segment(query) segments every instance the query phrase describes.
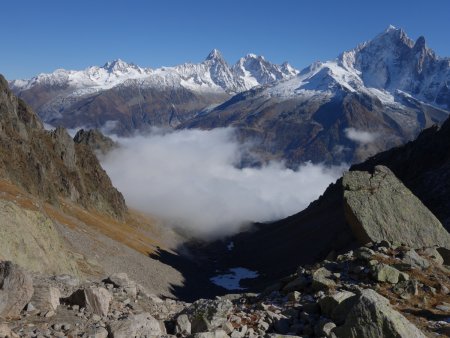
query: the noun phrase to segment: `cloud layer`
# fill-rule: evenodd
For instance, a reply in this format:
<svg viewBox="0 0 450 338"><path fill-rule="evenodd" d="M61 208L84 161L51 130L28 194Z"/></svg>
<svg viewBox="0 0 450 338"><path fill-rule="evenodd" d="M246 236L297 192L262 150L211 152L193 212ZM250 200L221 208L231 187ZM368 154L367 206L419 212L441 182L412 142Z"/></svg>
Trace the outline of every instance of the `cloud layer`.
<svg viewBox="0 0 450 338"><path fill-rule="evenodd" d="M214 237L226 235L239 231L243 224L255 221L264 222L286 217L303 209L323 192L327 186L341 174L343 167L328 167L307 163L301 166L295 171L287 169L280 163L272 163L261 168L236 168L234 164L239 162L242 156L244 147L236 142L232 129L216 129L209 131L185 130L168 133L155 132L149 135L123 139L117 139L122 146L110 153L101 163L110 176L114 184L123 194L131 207L153 214L182 229L189 235L203 237Z"/></svg>

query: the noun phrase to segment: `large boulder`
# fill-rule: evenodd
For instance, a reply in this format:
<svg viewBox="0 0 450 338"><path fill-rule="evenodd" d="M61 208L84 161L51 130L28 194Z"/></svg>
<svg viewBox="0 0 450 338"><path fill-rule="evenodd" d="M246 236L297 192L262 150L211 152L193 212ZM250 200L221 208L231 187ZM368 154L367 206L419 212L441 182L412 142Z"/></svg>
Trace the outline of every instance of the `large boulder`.
<svg viewBox="0 0 450 338"><path fill-rule="evenodd" d="M188 317L191 322L191 332L196 333L213 331L217 329L227 322L227 318L233 308L233 303L229 300L220 299L214 300L200 299L192 304L187 310Z"/></svg>
<svg viewBox="0 0 450 338"><path fill-rule="evenodd" d="M166 331L163 323L159 321L147 313L140 313L142 314L132 315L125 319L113 322L112 322L108 328L109 333L111 338L119 338L142 337L153 337L160 336L166 333Z"/></svg>
<svg viewBox="0 0 450 338"><path fill-rule="evenodd" d="M0 317L6 318L19 316L21 311L30 300L33 294L33 285L32 278L21 268L11 262L8 261L4 262L0 262Z"/></svg>
<svg viewBox="0 0 450 338"><path fill-rule="evenodd" d="M378 242L385 240L396 243L404 243L413 248L431 247L436 245L450 248L450 235L435 216L423 205L421 201L406 188L386 166L376 166L373 173L356 171L351 171L344 174L343 178L345 217L355 236L363 244L370 242Z"/></svg>
<svg viewBox="0 0 450 338"><path fill-rule="evenodd" d="M36 308L42 312L45 311L55 311L60 304L60 300L61 294L59 289L48 285L38 285L34 287L34 291L33 295L31 299L31 304Z"/></svg>
<svg viewBox="0 0 450 338"><path fill-rule="evenodd" d="M353 306L348 313L344 325L338 327L333 330L337 337L348 338L356 338L360 337L371 338L395 337L400 338L425 338L426 336L415 326L402 315L391 307L388 300L371 289L364 289L357 297Z"/></svg>
<svg viewBox="0 0 450 338"><path fill-rule="evenodd" d="M111 300L112 300L112 296L109 291L104 288L100 287L91 287L84 289L80 289L73 293L67 300L70 304L77 305L81 307L85 307L87 311L100 316L106 316L108 313Z"/></svg>
<svg viewBox="0 0 450 338"><path fill-rule="evenodd" d="M319 300L319 304L321 309L322 314L326 316L331 318L332 315L335 309L345 300L351 297L355 296L355 294L351 292L347 291L342 291L326 296Z"/></svg>

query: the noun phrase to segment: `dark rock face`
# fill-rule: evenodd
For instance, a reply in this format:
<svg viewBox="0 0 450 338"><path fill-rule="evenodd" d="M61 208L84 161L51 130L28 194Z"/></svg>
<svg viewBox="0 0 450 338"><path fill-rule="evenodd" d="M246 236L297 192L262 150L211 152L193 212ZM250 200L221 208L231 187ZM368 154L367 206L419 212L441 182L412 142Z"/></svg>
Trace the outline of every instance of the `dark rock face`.
<svg viewBox="0 0 450 338"><path fill-rule="evenodd" d="M190 128L211 129L219 127L233 127L242 141L250 140L254 146L254 151L260 155L263 161L275 158L285 160L292 168L305 161L317 163L323 162L331 164L350 163L357 163L372 155L415 138L422 129L443 121L448 115L444 111L411 99L410 102L393 107L388 106L375 97L365 93L351 92L345 89L336 89L331 100L328 92L319 93L313 98L292 97L284 100L264 94L264 89L256 89L237 95L208 113L194 118L182 124L177 128ZM353 141L348 133L350 129L367 132L374 138L366 142Z"/></svg>
<svg viewBox="0 0 450 338"><path fill-rule="evenodd" d="M75 143L65 129L59 128L50 132L45 130L36 114L20 99L19 99L10 91L4 78L0 76L0 176L9 180L23 188L27 191L48 201L55 205L59 204L59 198L66 198L87 208L91 208L102 213L106 213L114 217L123 217L127 209L122 194L115 189L106 173L101 167L96 157L87 145Z"/></svg>
<svg viewBox="0 0 450 338"><path fill-rule="evenodd" d="M386 240L397 243L405 243L414 248L430 247L436 245L443 247L450 247L450 235L435 216L401 183L389 169L383 166L376 166L373 173L354 171L346 172L343 177L344 199L346 219L354 234L362 244Z"/></svg>
<svg viewBox="0 0 450 338"><path fill-rule="evenodd" d="M38 85L17 94L33 107L44 121L55 126L63 126L67 128L76 128L80 126L87 126L91 128L99 128L114 120L113 132L122 135L130 135L136 130L145 129L150 126L163 127L175 127L191 118L207 106L220 103L230 96L225 93L204 95L200 93L196 93L184 88L163 89L153 88L141 88L139 84L126 86L122 85L99 93L91 94L71 100L67 100L65 106L51 105L52 101L71 92L71 88L63 89L50 86Z"/></svg>
<svg viewBox="0 0 450 338"><path fill-rule="evenodd" d="M92 151L99 154L104 155L118 146L112 139L102 134L98 129L94 129L88 130L80 129L77 133L74 138L74 142L78 144L84 144L88 146Z"/></svg>
<svg viewBox="0 0 450 338"><path fill-rule="evenodd" d="M425 130L419 135L417 139L404 145L378 154L370 158L363 163L352 166L351 170L368 171L372 171L375 166L379 165L383 165L391 169L394 174L430 209L448 230L450 229L450 127L450 120L447 120L440 128L435 126Z"/></svg>

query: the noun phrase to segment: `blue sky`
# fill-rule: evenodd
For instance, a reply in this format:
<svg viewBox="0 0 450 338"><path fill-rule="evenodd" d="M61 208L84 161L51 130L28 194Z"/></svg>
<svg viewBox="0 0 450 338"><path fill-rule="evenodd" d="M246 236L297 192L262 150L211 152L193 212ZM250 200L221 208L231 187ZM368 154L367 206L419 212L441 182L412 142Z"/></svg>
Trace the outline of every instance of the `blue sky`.
<svg viewBox="0 0 450 338"><path fill-rule="evenodd" d="M424 34L429 46L442 56L450 56L450 0L417 1L413 0L382 1L344 0L300 1L232 0L228 1L172 0L159 1L129 0L123 1L15 0L1 2L0 8L3 28L0 51L0 71L9 79L30 77L41 72L50 72L57 68L82 69L91 65L103 65L106 61L119 58L146 67L170 66L188 61L201 62L212 48L218 48L229 63L233 63L240 57L250 52L263 55L269 60L278 63L288 61L297 68L302 68L313 61L333 59L342 51L349 49L381 32L390 24L403 28L412 39Z"/></svg>

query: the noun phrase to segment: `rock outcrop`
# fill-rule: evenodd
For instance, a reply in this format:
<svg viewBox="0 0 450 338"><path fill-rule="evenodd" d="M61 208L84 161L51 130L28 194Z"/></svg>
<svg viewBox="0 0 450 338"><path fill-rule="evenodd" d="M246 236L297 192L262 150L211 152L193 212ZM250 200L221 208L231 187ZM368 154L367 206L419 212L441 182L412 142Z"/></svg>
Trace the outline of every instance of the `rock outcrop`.
<svg viewBox="0 0 450 338"><path fill-rule="evenodd" d="M417 138L417 139L406 144L380 153L359 164L352 166L351 170L364 171L373 171L373 168L378 165L383 165L391 169L396 176L427 206L450 232L450 152L448 151L450 142L450 118L441 127L435 126L424 130Z"/></svg>
<svg viewBox="0 0 450 338"><path fill-rule="evenodd" d="M349 338L355 338L360 337L371 338L388 337L411 338L425 338L426 336L403 316L399 312L394 310L390 305L388 300L371 289L362 290L360 295L353 297L357 297L353 306L348 314L344 325L332 331L338 336L336 337Z"/></svg>
<svg viewBox="0 0 450 338"><path fill-rule="evenodd" d="M19 266L8 261L0 262L0 317L6 318L19 316L21 311L30 300L33 294L33 283L31 277L21 268Z"/></svg>
<svg viewBox="0 0 450 338"><path fill-rule="evenodd" d="M52 220L36 207L32 210L23 208L10 201L0 199L0 259L10 260L30 270L48 273L67 273L73 275L79 275L75 257L68 251L66 246L59 234Z"/></svg>
<svg viewBox="0 0 450 338"><path fill-rule="evenodd" d="M354 171L346 172L343 177L344 198L346 219L354 234L361 244L369 242L379 242L383 240L399 243L405 243L414 248L430 247L436 245L450 248L450 235L435 216L401 183L389 169L383 166L376 166L373 173Z"/></svg>
<svg viewBox="0 0 450 338"><path fill-rule="evenodd" d="M20 99L15 96L9 89L6 80L0 75L0 177L7 179L34 195L39 197L55 205L59 204L61 198L68 199L85 207L121 219L127 211L123 195L115 189L106 173L101 167L95 155L87 145L75 143L65 129L59 128L53 131L46 131L36 114Z"/></svg>
<svg viewBox="0 0 450 338"><path fill-rule="evenodd" d="M105 155L110 151L118 147L117 143L110 138L101 133L98 129L94 129L88 130L80 129L77 133L74 138L74 142L78 144L84 144L88 146L92 151L101 155Z"/></svg>

